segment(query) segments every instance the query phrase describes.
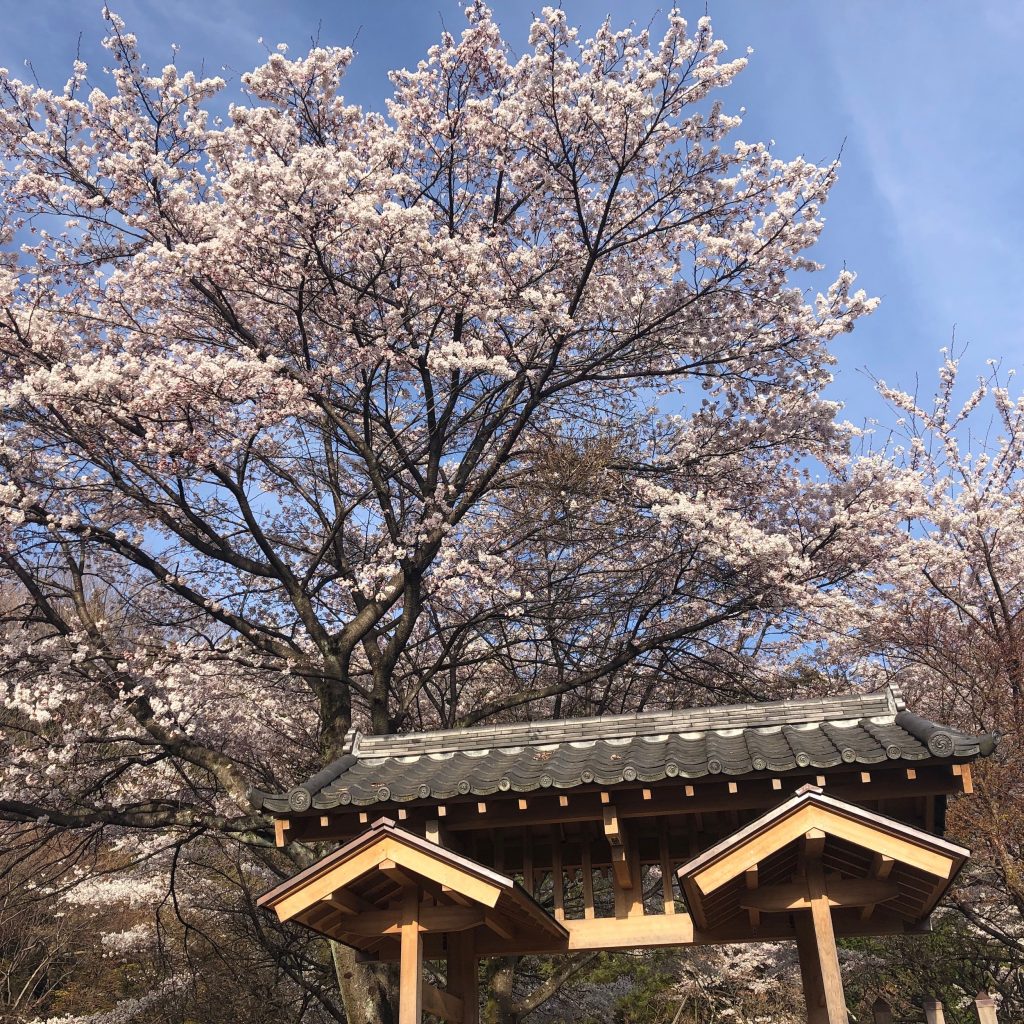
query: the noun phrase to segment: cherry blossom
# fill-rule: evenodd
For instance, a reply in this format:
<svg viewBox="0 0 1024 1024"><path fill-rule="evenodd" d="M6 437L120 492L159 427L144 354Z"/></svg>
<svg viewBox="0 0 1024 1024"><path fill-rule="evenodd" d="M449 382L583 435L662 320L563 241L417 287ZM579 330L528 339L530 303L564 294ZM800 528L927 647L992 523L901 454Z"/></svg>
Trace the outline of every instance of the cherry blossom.
<svg viewBox="0 0 1024 1024"><path fill-rule="evenodd" d="M217 835L262 850L272 839L245 796L250 786L281 790L334 757L352 725L379 732L516 717L606 712L775 693L808 651L828 645L871 589L917 479L878 457L849 458L853 432L826 397L835 340L876 307L847 270L828 278L811 255L838 166L779 157L768 144L740 142L722 93L743 69L703 17L692 25L672 10L658 31L602 27L584 40L559 9L543 8L516 58L484 4L471 4L460 36L446 32L415 69L397 71L384 113L349 105L341 92L352 49L318 45L299 58L273 49L225 107L226 83L169 65L151 70L124 22L107 11L109 75L77 63L61 91L0 74L0 589L5 730L0 815L27 828L92 829L166 845L139 855L152 872L168 871L168 845Z"/></svg>

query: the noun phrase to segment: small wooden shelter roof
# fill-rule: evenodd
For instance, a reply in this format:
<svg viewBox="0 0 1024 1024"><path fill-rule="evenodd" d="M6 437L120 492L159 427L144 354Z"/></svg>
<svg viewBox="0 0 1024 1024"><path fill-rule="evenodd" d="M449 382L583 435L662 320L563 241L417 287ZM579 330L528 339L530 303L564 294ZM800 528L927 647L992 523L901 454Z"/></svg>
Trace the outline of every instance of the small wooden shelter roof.
<svg viewBox="0 0 1024 1024"><path fill-rule="evenodd" d="M749 915L787 914L810 906L802 871L810 857L821 862L832 908L855 908L858 913L877 906L913 925L925 921L970 855L968 850L902 822L825 795L817 786L803 786L796 795L682 865L677 872L690 910L699 927L712 930Z"/></svg>
<svg viewBox="0 0 1024 1024"><path fill-rule="evenodd" d="M348 735L345 755L287 793L249 792L254 807L278 815L312 814L345 806L365 807L539 790L655 782L676 777L691 779L720 774L734 777L754 773L781 773L900 761L911 763L967 761L993 751L994 736L971 736L920 717L908 711L896 687L874 693L563 720L507 724L389 736Z"/></svg>
<svg viewBox="0 0 1024 1024"><path fill-rule="evenodd" d="M518 883L494 870L398 827L392 819L380 818L361 835L260 897L256 905L274 910L281 921L296 921L315 931L367 953L394 956L401 927L401 895L410 888L424 892L428 902L418 909L419 931L448 933L480 930L493 932L512 945L542 939L553 944L564 944L568 934Z"/></svg>

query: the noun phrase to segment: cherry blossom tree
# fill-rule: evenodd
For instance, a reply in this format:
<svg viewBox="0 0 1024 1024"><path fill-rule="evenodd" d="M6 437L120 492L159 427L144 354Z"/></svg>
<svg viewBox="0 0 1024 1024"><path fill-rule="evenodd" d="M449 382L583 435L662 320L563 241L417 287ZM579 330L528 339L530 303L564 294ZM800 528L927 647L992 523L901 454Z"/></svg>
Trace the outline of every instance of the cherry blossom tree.
<svg viewBox="0 0 1024 1024"><path fill-rule="evenodd" d="M905 506L907 540L881 570L875 600L863 606L862 626L831 652L851 666L859 656L899 683L923 712L972 732L997 731L1003 735L995 756L974 766L975 796L952 804L948 826L973 852L972 864L951 900L977 935L993 944L990 980L1007 996L1007 1012L1024 1012L1024 995L1019 978L1024 956L1024 886L1020 866L1024 852L1024 762L1020 743L1024 721L1024 398L1013 391L1013 371L1002 372L995 360L973 386L964 387L959 357L944 351L937 389L927 400L881 383L880 390L897 417L890 443L891 456L919 480L920 492Z"/></svg>
<svg viewBox="0 0 1024 1024"><path fill-rule="evenodd" d="M461 36L445 35L414 70L393 73L394 95L383 114L346 104L340 89L352 50L320 46L293 60L281 48L241 80L240 101L224 107L222 80L144 64L135 37L108 11L110 76L98 78L80 61L61 92L0 75L0 551L4 706L0 815L18 825L135 836L140 860L159 865L184 842L241 842L264 871L283 870L246 790L283 788L332 759L353 723L376 733L504 718L611 711L771 693L796 655L827 639L856 606L893 541L876 523L894 519L905 493L884 458L849 459L850 432L821 393L830 380L831 341L875 307L846 269L813 295L813 247L837 166L779 159L768 146L728 140L741 121L716 96L742 69L703 18L693 26L671 11L661 36L605 25L584 42L559 10L545 9L532 25L528 50L514 60L487 8L474 3Z"/></svg>

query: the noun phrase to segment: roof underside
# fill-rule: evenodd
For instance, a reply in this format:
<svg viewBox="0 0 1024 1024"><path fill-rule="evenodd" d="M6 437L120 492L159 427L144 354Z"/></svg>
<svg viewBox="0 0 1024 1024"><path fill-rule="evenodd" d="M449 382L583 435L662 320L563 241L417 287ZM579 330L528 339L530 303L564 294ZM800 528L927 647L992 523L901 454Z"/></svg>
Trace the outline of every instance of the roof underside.
<svg viewBox="0 0 1024 1024"><path fill-rule="evenodd" d="M914 924L926 920L968 857L970 851L907 824L829 797L815 787L806 786L793 798L770 811L677 869L691 911L704 928L719 928L747 915L747 906L759 906L767 912L789 913L797 904L783 906L757 900L757 895L787 898L798 885L789 884L799 877L803 864L802 837L811 827L820 831L822 846L817 855L837 898L845 882L868 881L884 887L879 900L886 910ZM892 860L883 877L878 877L879 858ZM854 908L873 902L868 894L859 903L855 895L851 901ZM755 894L746 878L751 868L756 874Z"/></svg>
<svg viewBox="0 0 1024 1024"><path fill-rule="evenodd" d="M374 955L394 958L397 949L400 899L406 889L421 890L433 905L421 907L423 930L452 931L499 929L508 942L522 944L540 935L554 944L564 944L567 932L512 878L397 827L394 821L382 817L354 840L259 897L257 905L275 910L282 921L293 921L352 947Z"/></svg>
<svg viewBox="0 0 1024 1024"><path fill-rule="evenodd" d="M994 738L971 736L921 718L906 710L898 690L888 689L871 694L496 726L381 737L352 733L347 754L288 794L251 793L254 805L276 814L310 813L349 805L363 806L504 792L523 793L550 787L565 789L592 784L604 786L677 777L693 779L720 773L730 776L895 761L963 761L991 752Z"/></svg>

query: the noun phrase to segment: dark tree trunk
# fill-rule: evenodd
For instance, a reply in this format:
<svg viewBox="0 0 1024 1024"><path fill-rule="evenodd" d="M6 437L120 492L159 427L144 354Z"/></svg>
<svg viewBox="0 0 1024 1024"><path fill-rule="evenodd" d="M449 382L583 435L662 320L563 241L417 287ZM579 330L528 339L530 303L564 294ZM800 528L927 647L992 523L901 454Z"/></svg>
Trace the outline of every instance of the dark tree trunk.
<svg viewBox="0 0 1024 1024"><path fill-rule="evenodd" d="M343 1003L349 1024L395 1024L398 1016L397 985L397 971L393 965L356 962L355 951L348 947L331 941L331 949Z"/></svg>

